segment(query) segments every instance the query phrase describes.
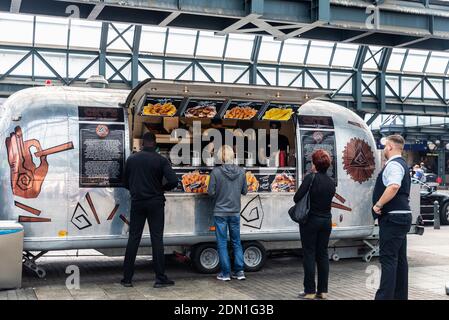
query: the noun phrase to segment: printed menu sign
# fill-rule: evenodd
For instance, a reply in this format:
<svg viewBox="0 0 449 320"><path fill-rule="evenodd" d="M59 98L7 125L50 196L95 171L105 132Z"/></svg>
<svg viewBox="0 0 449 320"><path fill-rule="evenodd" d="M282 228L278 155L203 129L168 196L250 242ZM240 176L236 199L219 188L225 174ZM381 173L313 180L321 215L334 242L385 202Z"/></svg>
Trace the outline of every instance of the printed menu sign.
<svg viewBox="0 0 449 320"><path fill-rule="evenodd" d="M306 128L325 129L333 129L334 125L332 117L324 116L308 116L300 115L298 118L298 123L301 129L302 128Z"/></svg>
<svg viewBox="0 0 449 320"><path fill-rule="evenodd" d="M99 124L80 124L80 149L79 156L80 174L79 183L80 187L119 187L124 185L122 180L125 161L125 126L116 124L111 125Z"/></svg>
<svg viewBox="0 0 449 320"><path fill-rule="evenodd" d="M124 113L122 108L95 107L79 106L78 109L79 121L112 122L124 122Z"/></svg>
<svg viewBox="0 0 449 320"><path fill-rule="evenodd" d="M336 155L335 140L335 136L334 132L330 131L309 131L301 130L302 152L302 169L303 175L310 173L312 168L312 155L315 150L320 149L326 150L330 155L332 159L331 165L328 170L328 175L337 181L336 166Z"/></svg>

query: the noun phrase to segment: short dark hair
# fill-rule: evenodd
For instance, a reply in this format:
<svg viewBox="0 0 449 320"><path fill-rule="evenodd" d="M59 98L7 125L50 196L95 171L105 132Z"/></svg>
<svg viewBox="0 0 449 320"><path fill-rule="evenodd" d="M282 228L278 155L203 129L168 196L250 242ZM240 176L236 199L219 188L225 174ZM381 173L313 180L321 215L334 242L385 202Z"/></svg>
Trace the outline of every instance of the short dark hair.
<svg viewBox="0 0 449 320"><path fill-rule="evenodd" d="M401 147L401 149L403 149L405 144L405 140L404 139L401 135L395 134L396 135L391 135L386 137L386 140L392 142L392 143L397 145Z"/></svg>
<svg viewBox="0 0 449 320"><path fill-rule="evenodd" d="M146 132L143 136L143 140L144 144L151 145L156 143L156 138L154 133L150 132Z"/></svg>
<svg viewBox="0 0 449 320"><path fill-rule="evenodd" d="M326 151L322 149L317 149L312 155L312 161L315 166L315 167L318 172L326 172L328 168L329 168L331 163L331 159L329 153Z"/></svg>

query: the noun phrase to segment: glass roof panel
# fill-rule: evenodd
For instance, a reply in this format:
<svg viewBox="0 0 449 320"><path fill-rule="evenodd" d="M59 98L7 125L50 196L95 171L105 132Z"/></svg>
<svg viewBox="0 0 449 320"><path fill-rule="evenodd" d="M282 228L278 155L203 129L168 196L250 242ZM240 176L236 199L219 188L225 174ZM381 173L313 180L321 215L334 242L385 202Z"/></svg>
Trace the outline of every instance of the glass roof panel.
<svg viewBox="0 0 449 320"><path fill-rule="evenodd" d="M255 35L230 34L229 37L225 56L226 58L235 59L250 60L252 51L253 48Z"/></svg>
<svg viewBox="0 0 449 320"><path fill-rule="evenodd" d="M428 52L429 51L417 50L410 50L404 65L404 67L403 71L416 72L422 72L427 58Z"/></svg>
<svg viewBox="0 0 449 320"><path fill-rule="evenodd" d="M222 58L223 54L224 47L225 41L226 36L216 36L213 32L205 31L200 31L200 36L198 42L197 53L196 51L197 56Z"/></svg>
<svg viewBox="0 0 449 320"><path fill-rule="evenodd" d="M337 46L332 63L332 66L353 67L359 46L350 44L338 43Z"/></svg>
<svg viewBox="0 0 449 320"><path fill-rule="evenodd" d="M33 16L9 14L0 13L0 30L3 30L0 34L0 42L6 42L18 44L28 45L32 45L33 29ZM14 30L14 32L4 32L4 30L9 30Z"/></svg>
<svg viewBox="0 0 449 320"><path fill-rule="evenodd" d="M193 57L196 39L197 31L193 30L181 29L174 29L170 28L169 33L167 47L167 51L166 49L167 54L188 55Z"/></svg>
<svg viewBox="0 0 449 320"><path fill-rule="evenodd" d="M281 41L275 40L271 37L268 37L264 36L263 38L262 36L262 41L259 53L258 60L258 61L262 62L266 62L277 63L278 58L280 49L281 47Z"/></svg>
<svg viewBox="0 0 449 320"><path fill-rule="evenodd" d="M78 20L76 19L71 21L70 32L70 48L76 48L99 49L101 37L101 23L96 21Z"/></svg>
<svg viewBox="0 0 449 320"><path fill-rule="evenodd" d="M305 54L308 44L308 40L294 39L285 40L283 49L281 57L281 63L298 63L302 64L304 61Z"/></svg>
<svg viewBox="0 0 449 320"><path fill-rule="evenodd" d="M394 48L392 51L387 68L387 70L392 71L400 71L403 61L405 55L406 49L398 48Z"/></svg>
<svg viewBox="0 0 449 320"><path fill-rule="evenodd" d="M38 16L40 17L36 17L36 21L35 42L37 46L60 46L67 47L68 27L69 19L57 18L42 17Z"/></svg>
<svg viewBox="0 0 449 320"><path fill-rule="evenodd" d="M431 73L437 73L442 74L444 73L449 62L449 53L443 52L432 52L432 54L429 60L426 70L426 72Z"/></svg>
<svg viewBox="0 0 449 320"><path fill-rule="evenodd" d="M129 25L125 24L114 23L115 30L112 26L109 26L108 37L107 43L111 45L107 47L108 51L114 50L112 51L123 51L130 52L133 45L134 31L134 25L129 29ZM123 33L120 38L119 33ZM128 30L125 32L123 31Z"/></svg>
<svg viewBox="0 0 449 320"><path fill-rule="evenodd" d="M369 46L370 51L367 52L363 66L363 69L371 69L378 70L379 66L378 66L382 52L382 47L374 46Z"/></svg>
<svg viewBox="0 0 449 320"><path fill-rule="evenodd" d="M6 50L2 49L0 52L0 74L3 74L7 72L11 68L21 59L25 56L27 52L24 50L19 51L17 50ZM20 69L23 65L19 65L13 72L17 73L18 69ZM28 57L26 61L25 60L25 64L28 64L28 61L31 61L31 57ZM31 69L29 69L25 74L29 75L31 73Z"/></svg>
<svg viewBox="0 0 449 320"><path fill-rule="evenodd" d="M321 65L329 65L330 60L332 53L334 45L334 43L321 41L312 41L311 44L309 52L307 58L306 64Z"/></svg>
<svg viewBox="0 0 449 320"><path fill-rule="evenodd" d="M142 26L142 32L140 44L140 52L146 54L156 53L157 54L162 54L164 50L165 41L166 35L166 28L156 27Z"/></svg>

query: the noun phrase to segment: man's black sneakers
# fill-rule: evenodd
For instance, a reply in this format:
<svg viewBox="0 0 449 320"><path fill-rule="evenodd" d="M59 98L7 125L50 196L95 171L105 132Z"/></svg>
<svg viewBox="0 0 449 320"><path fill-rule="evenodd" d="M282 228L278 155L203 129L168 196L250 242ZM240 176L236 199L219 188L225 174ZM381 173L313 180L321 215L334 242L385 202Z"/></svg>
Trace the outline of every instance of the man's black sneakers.
<svg viewBox="0 0 449 320"><path fill-rule="evenodd" d="M154 288L161 288L175 285L175 282L167 278L168 279L160 280L156 280L156 282L154 284Z"/></svg>
<svg viewBox="0 0 449 320"><path fill-rule="evenodd" d="M122 286L129 288L129 287L133 287L133 286L132 282L128 281L126 281L122 279L120 282Z"/></svg>

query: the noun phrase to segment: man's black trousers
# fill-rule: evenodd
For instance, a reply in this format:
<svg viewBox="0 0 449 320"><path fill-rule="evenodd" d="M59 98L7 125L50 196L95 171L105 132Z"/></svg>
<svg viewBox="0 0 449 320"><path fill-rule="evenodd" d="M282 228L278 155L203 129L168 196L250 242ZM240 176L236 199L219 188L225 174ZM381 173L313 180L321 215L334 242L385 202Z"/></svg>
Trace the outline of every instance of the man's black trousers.
<svg viewBox="0 0 449 320"><path fill-rule="evenodd" d="M164 203L147 203L138 205L132 204L131 207L131 214L130 221L129 238L126 250L124 265L124 281L131 282L134 272L134 266L139 246L141 241L142 235L146 221L148 221L150 232L153 260L153 265L157 280L165 280L165 262L163 238L164 226Z"/></svg>
<svg viewBox="0 0 449 320"><path fill-rule="evenodd" d="M381 272L382 270L380 285L375 297L376 300L408 300L408 273L407 250L407 234L411 227L412 214L387 214L379 219L380 254Z"/></svg>

